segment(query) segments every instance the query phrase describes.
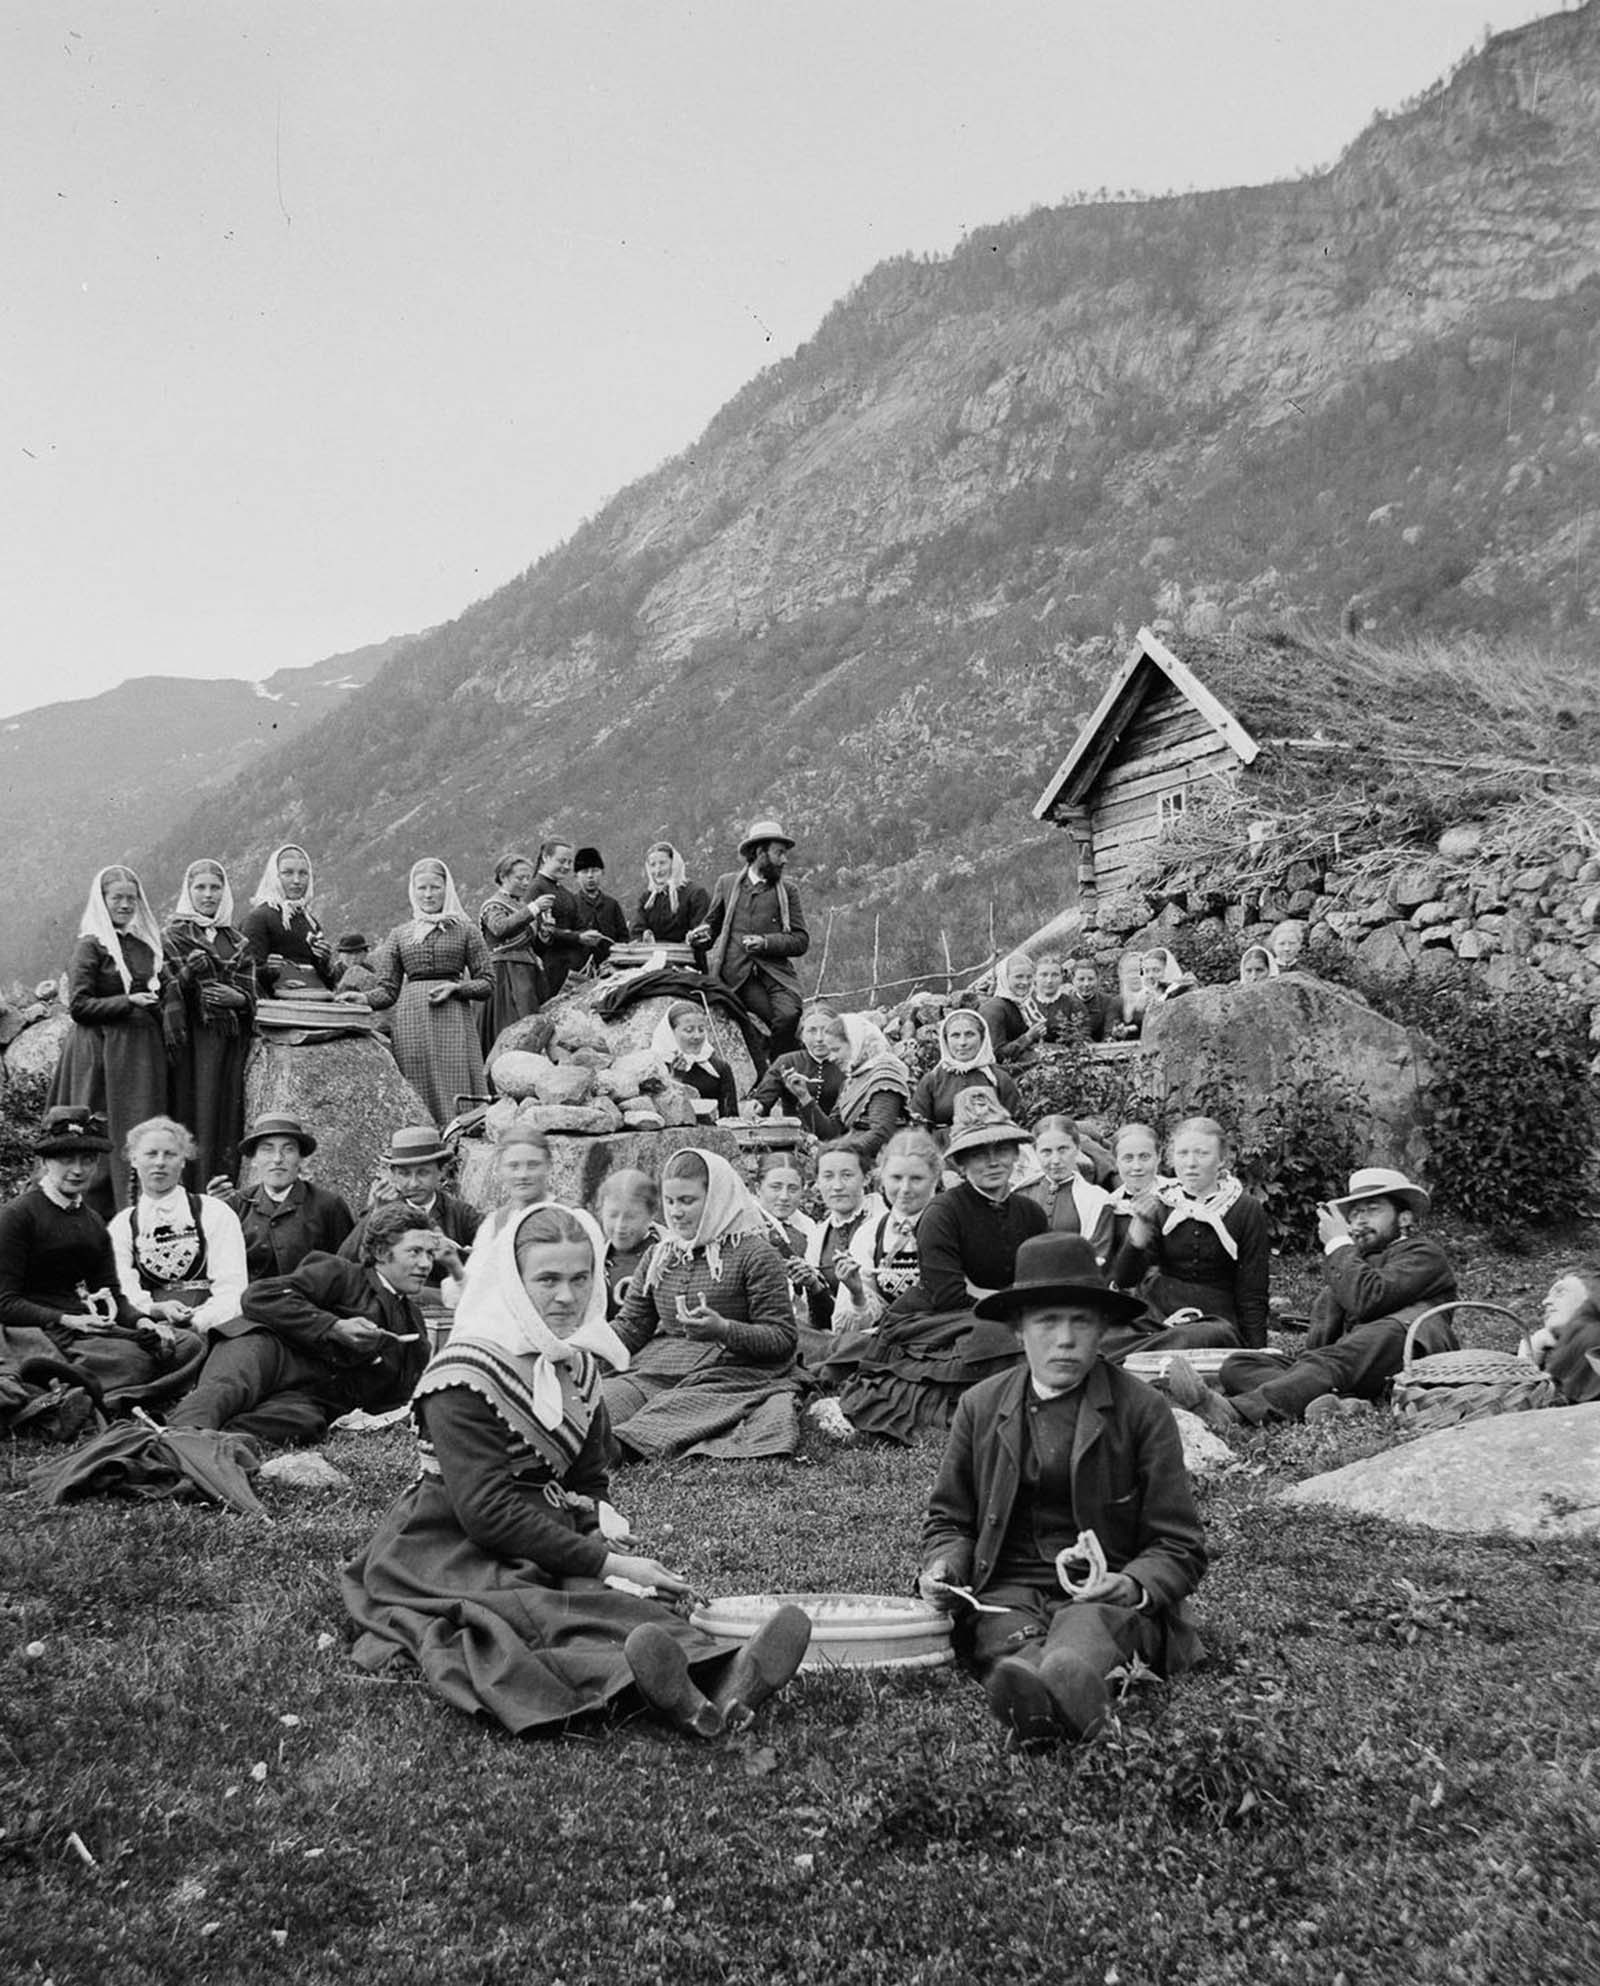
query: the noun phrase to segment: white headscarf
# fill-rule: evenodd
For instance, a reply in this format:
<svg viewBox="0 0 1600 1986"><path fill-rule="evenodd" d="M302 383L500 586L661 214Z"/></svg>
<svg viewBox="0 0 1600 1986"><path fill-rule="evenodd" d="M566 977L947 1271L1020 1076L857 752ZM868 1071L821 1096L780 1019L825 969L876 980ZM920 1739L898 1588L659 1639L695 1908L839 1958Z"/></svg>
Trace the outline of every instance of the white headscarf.
<svg viewBox="0 0 1600 1986"><path fill-rule="evenodd" d="M987 1024L976 1010L971 1008L956 1008L946 1014L940 1022L938 1031L940 1052L937 1067L941 1070L954 1073L989 1070L995 1066L995 1056L992 1041ZM972 1021L980 1031L980 1043L973 1055L967 1060L957 1059L950 1050L946 1030L948 1026L958 1015Z"/></svg>
<svg viewBox="0 0 1600 1986"><path fill-rule="evenodd" d="M109 955L121 979L125 994L134 991L132 974L123 952L121 940L124 935L138 937L149 947L153 955L152 973L141 990L158 991L164 956L159 925L138 877L124 865L116 864L101 868L92 880L86 905L79 927L79 935L95 938ZM137 906L126 933L119 932L113 923L105 903L104 891L107 877L132 880L137 892Z"/></svg>
<svg viewBox="0 0 1600 1986"><path fill-rule="evenodd" d="M1012 989L1011 974L1017 955L1010 955L998 965L995 976L995 990L997 995L1010 1001L1018 1008L1029 1027L1042 1024L1044 1018L1030 991L1027 995L1020 995Z"/></svg>
<svg viewBox="0 0 1600 1986"><path fill-rule="evenodd" d="M189 865L185 872L183 884L173 914L173 921L187 921L207 929L216 929L232 925L235 909L233 894L226 871L222 864L210 858L202 858ZM190 899L191 883L197 872L214 871L221 877L223 886L221 899L214 915L208 916L200 912Z"/></svg>
<svg viewBox="0 0 1600 1986"><path fill-rule="evenodd" d="M706 1038L699 1052L691 1055L678 1038L670 1016L678 1006L696 1004L692 1002L673 1000L660 1018L652 1034L649 1047L669 1070L675 1067L703 1066L710 1070L714 1069L715 1048L708 1023Z"/></svg>
<svg viewBox="0 0 1600 1986"><path fill-rule="evenodd" d="M544 1199L518 1212L491 1236L487 1257L465 1283L449 1341L451 1349L467 1341L529 1366L535 1417L547 1430L559 1426L564 1416L559 1369L584 1351L596 1354L618 1371L627 1369L630 1355L606 1319L606 1285L603 1269L605 1241L594 1219L582 1209L559 1207L582 1227L593 1256L591 1290L582 1320L572 1335L562 1340L545 1324L523 1282L516 1260L516 1240L526 1220L543 1209L561 1205Z"/></svg>
<svg viewBox="0 0 1600 1986"><path fill-rule="evenodd" d="M647 862L644 874L648 889L642 907L647 911L664 890L668 901L669 911L674 914L678 911L679 893L687 884L687 871L684 858L674 845L661 841L652 844L646 852ZM651 881L648 868L648 854L657 849L669 849L672 858L666 883L660 887Z"/></svg>
<svg viewBox="0 0 1600 1986"><path fill-rule="evenodd" d="M1246 947L1241 955L1239 974L1240 983L1245 983L1244 970L1245 963L1250 957L1258 955L1266 960L1269 980L1280 976L1281 970L1280 963L1268 945L1256 943Z"/></svg>
<svg viewBox="0 0 1600 1986"><path fill-rule="evenodd" d="M749 1233L765 1236L768 1217L728 1160L717 1153L696 1147L683 1147L673 1160L689 1152L702 1161L707 1171L707 1193L694 1236L684 1239L670 1229L653 1251L644 1275L646 1289L654 1287L668 1262L691 1260L696 1252L704 1251L713 1278L721 1279L721 1242Z"/></svg>
<svg viewBox="0 0 1600 1986"><path fill-rule="evenodd" d="M466 914L447 864L438 858L424 857L413 864L408 877L408 894L413 917L412 936L419 941L435 930L443 929L453 921L466 921ZM442 872L445 888L443 909L437 913L423 913L418 904L417 881L420 872L431 869Z"/></svg>
<svg viewBox="0 0 1600 1986"><path fill-rule="evenodd" d="M283 844L270 854L251 902L253 906L270 905L286 922L294 910L302 910L315 928L319 928L311 914L311 904L315 889L314 870L307 852L300 844ZM292 900L285 898L278 866L283 855L290 852L298 853L306 862L309 877L306 892L302 899Z"/></svg>

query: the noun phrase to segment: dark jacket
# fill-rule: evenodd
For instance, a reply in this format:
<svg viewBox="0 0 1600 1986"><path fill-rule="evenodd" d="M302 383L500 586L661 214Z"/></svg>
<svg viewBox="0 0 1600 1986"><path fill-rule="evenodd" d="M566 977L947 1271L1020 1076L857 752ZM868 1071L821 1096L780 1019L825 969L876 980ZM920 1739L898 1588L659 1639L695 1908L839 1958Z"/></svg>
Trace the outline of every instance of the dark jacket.
<svg viewBox="0 0 1600 1986"><path fill-rule="evenodd" d="M783 1053L771 1062L750 1094L750 1099L761 1106L765 1113L803 1119L806 1109L814 1109L825 1115L832 1116L844 1083L844 1069L833 1060L819 1061L804 1049ZM803 1108L783 1083L783 1076L792 1069L819 1085L811 1103Z"/></svg>
<svg viewBox="0 0 1600 1986"><path fill-rule="evenodd" d="M1257 1348L1266 1345L1269 1316L1270 1238L1264 1211L1251 1194L1242 1193L1221 1218L1235 1241L1238 1254L1230 1257L1207 1222L1187 1218L1168 1231L1159 1230L1149 1247L1137 1246L1130 1237L1123 1241L1111 1265L1110 1279L1119 1289L1138 1289L1153 1266L1159 1272L1152 1283L1142 1288L1162 1317L1189 1305L1236 1325L1243 1346Z"/></svg>
<svg viewBox="0 0 1600 1986"><path fill-rule="evenodd" d="M808 952L809 936L797 887L785 877L774 883L753 883L745 867L717 878L706 922L710 932L707 970L710 975L735 990L755 970L802 998L799 976L792 961ZM747 952L740 941L744 935L760 937L759 951Z"/></svg>
<svg viewBox="0 0 1600 1986"><path fill-rule="evenodd" d="M355 1227L354 1217L342 1197L307 1180L297 1179L281 1203L273 1200L262 1185L225 1196L225 1203L239 1219L245 1238L247 1270L252 1281L289 1274L312 1252L336 1253Z"/></svg>
<svg viewBox="0 0 1600 1986"><path fill-rule="evenodd" d="M1453 1268L1440 1244L1425 1234L1404 1236L1373 1255L1363 1257L1352 1244L1343 1244L1325 1255L1324 1286L1313 1302L1306 1342L1307 1350L1334 1343L1356 1324L1384 1318L1407 1326L1427 1308L1454 1300L1459 1295ZM1454 1342L1445 1316L1418 1336L1433 1334L1427 1350L1444 1349Z"/></svg>
<svg viewBox="0 0 1600 1986"><path fill-rule="evenodd" d="M483 1217L479 1211L463 1200L442 1190L436 1194L432 1209L418 1214L418 1226L434 1226L464 1253L470 1247ZM338 1248L339 1255L346 1259L359 1261L364 1237L372 1209L367 1209ZM444 1265L436 1262L429 1276L430 1285L441 1285L449 1272Z"/></svg>
<svg viewBox="0 0 1600 1986"><path fill-rule="evenodd" d="M1000 1068L952 1070L936 1067L920 1078L912 1092L909 1108L913 1120L938 1129L945 1129L953 1123L956 1100L965 1089L981 1086L988 1089L1013 1121L1020 1122L1024 1104L1016 1082L1007 1072Z"/></svg>
<svg viewBox="0 0 1600 1986"><path fill-rule="evenodd" d="M1072 1457L1072 1513L1078 1528L1096 1531L1110 1570L1127 1573L1144 1589L1154 1610L1172 1610L1197 1586L1207 1566L1204 1536L1172 1411L1150 1387L1102 1360L1093 1365L1083 1384ZM1019 1488L1028 1369L1024 1366L983 1380L960 1398L922 1530L923 1568L942 1558L950 1565L950 1580L981 1593L994 1571Z"/></svg>
<svg viewBox="0 0 1600 1986"><path fill-rule="evenodd" d="M687 942L687 933L705 922L710 906L710 896L702 886L686 883L679 888L677 911L671 909L670 900L664 891L653 895L649 888L641 893L629 922L629 933L635 939L642 939L647 929L653 940L661 944Z"/></svg>
<svg viewBox="0 0 1600 1986"><path fill-rule="evenodd" d="M620 903L603 891L592 901L580 892L573 893L580 929L597 929L608 942L605 946L597 949L593 955L602 961L613 944L628 942L628 923Z"/></svg>
<svg viewBox="0 0 1600 1986"><path fill-rule="evenodd" d="M430 1344L420 1309L412 1300L386 1287L371 1267L328 1254L312 1254L290 1275L267 1278L246 1287L239 1318L215 1327L212 1337L234 1338L255 1330L269 1330L305 1357L357 1384L347 1387L349 1404L380 1412L405 1401L413 1391L430 1355ZM348 1349L332 1338L334 1324L351 1317L363 1317L394 1336L396 1343L385 1343L377 1356Z"/></svg>
<svg viewBox="0 0 1600 1986"><path fill-rule="evenodd" d="M259 985L268 996L276 990L279 974L265 963L273 955L302 968L307 978L314 978L330 991L337 985L337 970L320 925L311 913L295 907L286 921L272 904L253 905L239 927L255 960Z"/></svg>
<svg viewBox="0 0 1600 1986"><path fill-rule="evenodd" d="M998 995L982 1000L978 1010L987 1027L997 1062L1011 1061L1030 1053L1034 1044L1023 1046L1021 1038L1028 1032L1029 1025L1017 1003L1006 996Z"/></svg>
<svg viewBox="0 0 1600 1986"><path fill-rule="evenodd" d="M590 948L582 943L576 934L586 926L581 922L577 897L560 882L540 872L535 877L529 893L529 903L548 896L554 900L550 908L551 928L548 937L535 942L546 980L548 998L553 998L571 972L582 967L591 957Z"/></svg>

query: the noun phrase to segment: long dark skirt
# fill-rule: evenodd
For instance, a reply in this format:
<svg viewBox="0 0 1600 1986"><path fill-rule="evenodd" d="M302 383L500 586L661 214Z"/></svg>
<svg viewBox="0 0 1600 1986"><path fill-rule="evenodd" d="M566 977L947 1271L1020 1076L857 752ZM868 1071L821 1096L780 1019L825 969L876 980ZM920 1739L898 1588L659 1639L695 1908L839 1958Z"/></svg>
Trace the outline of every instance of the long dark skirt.
<svg viewBox="0 0 1600 1986"><path fill-rule="evenodd" d="M948 1426L961 1395L980 1380L1015 1365L1022 1355L1019 1337L1009 1326L977 1320L970 1311L892 1316L874 1330L844 1337L822 1365L822 1377L836 1389L840 1407L858 1431L908 1445L919 1428Z"/></svg>
<svg viewBox="0 0 1600 1986"><path fill-rule="evenodd" d="M641 1707L622 1649L631 1629L648 1622L664 1626L682 1648L701 1689L712 1688L733 1653L658 1601L616 1591L595 1579L554 1580L532 1561L505 1561L486 1553L464 1536L441 1480L425 1476L395 1500L365 1551L342 1570L344 1604L361 1631L353 1652L358 1665L376 1673L398 1658L414 1663L437 1694L459 1711L490 1714L515 1735L617 1706L624 1710Z"/></svg>
<svg viewBox="0 0 1600 1986"><path fill-rule="evenodd" d="M238 1168L238 1144L244 1133L244 1074L252 1037L245 1028L229 1034L202 1025L191 1007L188 1044L172 1072L173 1115L193 1131L199 1148L190 1170L190 1182L198 1191L219 1174L234 1179Z"/></svg>
<svg viewBox="0 0 1600 1986"><path fill-rule="evenodd" d="M142 1012L137 1018L103 1025L71 1024L49 1091L48 1104L82 1106L105 1115L113 1148L104 1195L117 1210L131 1201L130 1170L123 1153L125 1138L134 1125L169 1111L169 1068L160 1021Z"/></svg>
<svg viewBox="0 0 1600 1986"><path fill-rule="evenodd" d="M482 1050L487 1056L499 1034L507 1027L538 1012L546 996L546 984L542 968L534 961L513 958L493 961L491 971L492 990L490 998L482 1004L480 1019Z"/></svg>

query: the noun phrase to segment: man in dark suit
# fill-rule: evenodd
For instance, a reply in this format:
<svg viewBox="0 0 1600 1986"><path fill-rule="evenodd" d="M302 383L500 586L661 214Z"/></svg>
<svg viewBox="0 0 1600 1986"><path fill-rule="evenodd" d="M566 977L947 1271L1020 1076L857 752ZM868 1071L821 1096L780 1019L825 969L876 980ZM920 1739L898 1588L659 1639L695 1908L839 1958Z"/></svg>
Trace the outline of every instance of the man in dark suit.
<svg viewBox="0 0 1600 1986"><path fill-rule="evenodd" d="M718 877L706 922L687 933L690 945L709 947L706 974L733 994L750 1022L744 1030L758 1077L776 1056L796 1050L798 1021L804 1001L794 961L809 950L809 936L797 888L783 877L794 842L774 820L752 823L738 849L745 867Z"/></svg>
<svg viewBox="0 0 1600 1986"><path fill-rule="evenodd" d="M308 1256L293 1273L252 1283L244 1292L241 1317L216 1328L195 1390L167 1416L170 1427L226 1429L277 1446L320 1442L332 1419L357 1408L382 1413L407 1401L428 1359L429 1342L416 1298L432 1265L436 1235L405 1201L396 1201L375 1209L366 1222L360 1263L321 1253Z"/></svg>
<svg viewBox="0 0 1600 1986"><path fill-rule="evenodd" d="M475 1206L442 1189L443 1170L451 1155L432 1125L403 1126L392 1133L383 1161L386 1178L377 1195L377 1207L397 1202L411 1206L418 1226L434 1229L435 1258L423 1295L424 1307L434 1308L435 1294L448 1277L459 1280L464 1274L464 1258L475 1237L482 1218ZM364 1260L365 1236L376 1209L372 1208L358 1220L338 1248L339 1255L352 1260Z"/></svg>
<svg viewBox="0 0 1600 1986"><path fill-rule="evenodd" d="M1181 1605L1206 1570L1204 1538L1173 1416L1159 1394L1098 1356L1103 1332L1142 1313L1142 1302L1109 1288L1084 1237L1050 1233L1026 1240L1017 1251L1013 1284L975 1304L977 1317L1012 1325L1027 1363L979 1382L959 1402L923 1529L922 1597L956 1611L954 1639L958 1655L979 1677L994 1713L1021 1744L1092 1736L1109 1712L1108 1674L1135 1655L1162 1674L1176 1674L1199 1658L1199 1645ZM955 1589L968 1589L991 1611L980 1612Z"/></svg>
<svg viewBox="0 0 1600 1986"><path fill-rule="evenodd" d="M336 1253L355 1225L351 1211L341 1196L301 1177L302 1162L318 1149L316 1138L293 1117L280 1115L257 1118L240 1144L241 1160L254 1166L253 1185L233 1192L225 1178L209 1183L208 1191L220 1195L239 1220L245 1237L247 1269L251 1282L291 1273L310 1252Z"/></svg>

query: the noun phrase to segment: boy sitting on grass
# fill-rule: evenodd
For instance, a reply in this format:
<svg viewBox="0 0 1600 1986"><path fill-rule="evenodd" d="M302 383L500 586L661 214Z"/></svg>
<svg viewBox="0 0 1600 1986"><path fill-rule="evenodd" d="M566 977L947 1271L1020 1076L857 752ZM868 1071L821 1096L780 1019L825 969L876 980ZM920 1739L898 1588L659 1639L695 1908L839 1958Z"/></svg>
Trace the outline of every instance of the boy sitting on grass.
<svg viewBox="0 0 1600 1986"><path fill-rule="evenodd" d="M1142 1314L1142 1302L1109 1287L1084 1237L1046 1233L1021 1243L1012 1286L979 1300L975 1315L1014 1327L1027 1363L980 1382L960 1399L925 1521L921 1596L956 1613L953 1639L958 1656L983 1684L991 1709L1020 1745L1091 1737L1109 1712L1108 1675L1135 1655L1159 1673L1172 1676L1195 1664L1202 1651L1182 1604L1207 1567L1204 1538L1172 1413L1153 1390L1098 1356L1103 1333ZM1077 1576L1075 1558L1090 1549L1098 1555Z"/></svg>

